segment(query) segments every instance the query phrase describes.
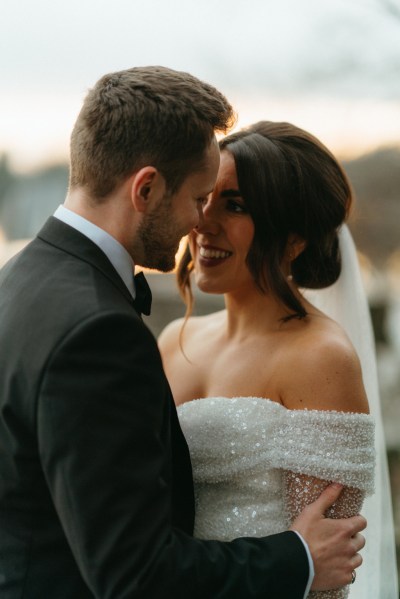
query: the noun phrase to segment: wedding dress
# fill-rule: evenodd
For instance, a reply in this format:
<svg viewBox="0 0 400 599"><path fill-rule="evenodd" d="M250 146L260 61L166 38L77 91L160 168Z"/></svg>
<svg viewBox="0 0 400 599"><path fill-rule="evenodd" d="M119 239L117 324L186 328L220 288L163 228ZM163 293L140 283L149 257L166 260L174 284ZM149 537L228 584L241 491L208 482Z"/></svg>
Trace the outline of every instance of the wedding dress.
<svg viewBox="0 0 400 599"><path fill-rule="evenodd" d="M304 474L330 481L339 481L362 492L349 497L344 515L358 514L363 495L373 491L375 453L374 449L373 420L369 415L308 410L289 410L277 403L264 398L246 397L227 398L217 397L191 401L178 406L179 419L190 449L195 486L196 512L194 536L205 539L211 538L225 541L244 536L263 536L287 530L290 521L313 498L309 485L300 483L299 474ZM336 591L312 593L308 596L341 599L348 596L346 588Z"/></svg>
<svg viewBox="0 0 400 599"><path fill-rule="evenodd" d="M266 398L252 397L209 397L190 401L178 406L179 419L189 446L192 461L196 503L195 536L206 539L230 540L242 536L263 536L286 530L289 523L306 504L313 500L313 485L308 476L328 481L338 481L351 488L340 511L332 510L331 517L345 517L362 512L368 519L367 544L363 552L364 564L357 571L356 584L335 591L311 592L308 597L328 599L398 599L393 520L391 504L372 335L367 303L362 288L354 246L347 228L343 227L340 236L343 265L341 277L335 285L309 299L346 328L360 356L371 415L311 410L290 410ZM367 495L365 506L361 508L363 500Z"/></svg>

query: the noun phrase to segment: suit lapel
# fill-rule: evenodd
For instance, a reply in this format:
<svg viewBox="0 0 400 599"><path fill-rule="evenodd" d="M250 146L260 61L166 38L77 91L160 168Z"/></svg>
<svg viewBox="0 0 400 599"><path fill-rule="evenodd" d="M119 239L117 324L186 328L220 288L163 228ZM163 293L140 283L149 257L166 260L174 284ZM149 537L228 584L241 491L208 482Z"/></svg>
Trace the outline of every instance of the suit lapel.
<svg viewBox="0 0 400 599"><path fill-rule="evenodd" d="M125 297L133 306L133 299L125 284L106 255L99 247L83 234L67 224L54 217L50 217L37 235L39 239L88 263L101 272Z"/></svg>

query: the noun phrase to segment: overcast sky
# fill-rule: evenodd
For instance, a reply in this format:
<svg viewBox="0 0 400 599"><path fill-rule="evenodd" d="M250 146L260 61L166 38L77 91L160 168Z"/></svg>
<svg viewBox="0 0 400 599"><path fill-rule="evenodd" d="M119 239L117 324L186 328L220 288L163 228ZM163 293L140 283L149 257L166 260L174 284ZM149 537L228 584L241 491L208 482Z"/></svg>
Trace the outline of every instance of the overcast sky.
<svg viewBox="0 0 400 599"><path fill-rule="evenodd" d="M227 95L238 110L242 125L260 118L288 120L309 129L337 152L360 152L381 143L400 143L400 0L65 0L0 0L0 151L8 151L15 166L28 167L46 161L54 161L67 155L69 134L86 91L103 73L136 65L160 64L190 72L212 83ZM391 2L393 9L394 15L387 7Z"/></svg>

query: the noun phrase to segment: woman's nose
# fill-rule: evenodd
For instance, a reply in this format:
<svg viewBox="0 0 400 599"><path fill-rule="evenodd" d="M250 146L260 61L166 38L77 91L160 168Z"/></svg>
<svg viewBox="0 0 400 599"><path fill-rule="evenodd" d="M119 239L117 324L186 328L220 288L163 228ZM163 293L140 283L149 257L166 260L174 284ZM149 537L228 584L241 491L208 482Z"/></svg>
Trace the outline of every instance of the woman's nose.
<svg viewBox="0 0 400 599"><path fill-rule="evenodd" d="M209 200L199 206L199 222L196 228L197 231L205 233L207 232L210 233L215 234L218 232L220 225L217 212L210 202Z"/></svg>

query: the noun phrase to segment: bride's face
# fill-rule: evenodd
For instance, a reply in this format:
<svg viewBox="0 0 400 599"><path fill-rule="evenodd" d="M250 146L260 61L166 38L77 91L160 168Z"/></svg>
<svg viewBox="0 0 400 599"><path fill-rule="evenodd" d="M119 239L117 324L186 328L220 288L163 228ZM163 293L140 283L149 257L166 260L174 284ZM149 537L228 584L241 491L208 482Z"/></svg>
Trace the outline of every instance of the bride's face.
<svg viewBox="0 0 400 599"><path fill-rule="evenodd" d="M235 163L232 154L225 149L221 154L220 166L214 191L207 199L204 204L199 226L189 234L189 243L194 266L196 284L202 291L210 293L227 293L236 292L241 290L246 291L255 287L254 281L246 264L246 259L254 237L254 224L239 190Z"/></svg>

